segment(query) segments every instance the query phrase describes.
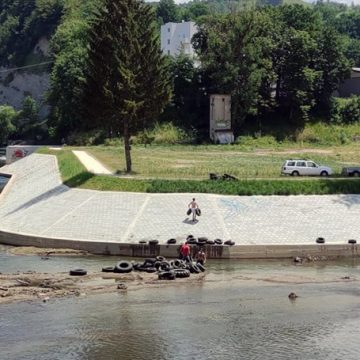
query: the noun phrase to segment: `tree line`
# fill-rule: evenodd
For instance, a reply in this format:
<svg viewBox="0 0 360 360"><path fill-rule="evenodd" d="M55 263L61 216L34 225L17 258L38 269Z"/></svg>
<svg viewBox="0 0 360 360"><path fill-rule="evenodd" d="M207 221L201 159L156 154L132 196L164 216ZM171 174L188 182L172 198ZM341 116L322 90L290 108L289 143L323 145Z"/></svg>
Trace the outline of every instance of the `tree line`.
<svg viewBox="0 0 360 360"><path fill-rule="evenodd" d="M250 2L198 1L177 5L171 0L162 0L158 3L147 4L136 0L31 0L27 2L4 0L0 6L0 65L21 64L35 40L28 40L28 34L45 32L50 35L51 57L54 61L51 71L51 84L47 98L51 110L47 120L48 136L59 140L73 133L99 129L108 137L120 135L127 139L125 148L130 149L130 136L149 127L155 122L171 122L186 131L195 130L199 140L207 138L209 103L209 94L216 93L230 94L232 98L232 116L235 135L261 131L274 132L280 137L302 128L310 121L336 122L340 123L360 120L360 101L356 98L345 101L337 101L333 95L340 83L350 76L351 67L360 65L360 7L320 2L314 5L283 5L264 1ZM159 31L162 23L191 20L196 22L199 30L192 40L197 56L197 60L181 55L173 58L160 54ZM132 164L128 155L128 168ZM18 128L18 136L23 136Z"/></svg>

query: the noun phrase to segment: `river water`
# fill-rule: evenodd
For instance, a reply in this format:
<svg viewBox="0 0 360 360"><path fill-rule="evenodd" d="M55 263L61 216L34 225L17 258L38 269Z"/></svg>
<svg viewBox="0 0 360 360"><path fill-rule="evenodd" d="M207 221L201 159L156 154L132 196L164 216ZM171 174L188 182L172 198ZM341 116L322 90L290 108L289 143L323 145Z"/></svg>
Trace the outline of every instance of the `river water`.
<svg viewBox="0 0 360 360"><path fill-rule="evenodd" d="M360 319L360 259L351 259L344 261L315 263L303 266L295 266L289 261L208 261L206 280L190 286L183 283L176 286L158 286L122 293L51 300L47 303L37 302L25 302L0 306L0 359L16 360L69 359L83 360L124 359L289 359L314 360L359 359ZM104 257L68 258L52 258L45 262L37 256L11 256L6 253L6 247L0 247L0 273L31 270L44 271L65 271L74 266L85 267L90 271L114 263L115 258ZM287 295L294 290L299 296L295 301L290 301ZM348 276L350 280L341 279Z"/></svg>

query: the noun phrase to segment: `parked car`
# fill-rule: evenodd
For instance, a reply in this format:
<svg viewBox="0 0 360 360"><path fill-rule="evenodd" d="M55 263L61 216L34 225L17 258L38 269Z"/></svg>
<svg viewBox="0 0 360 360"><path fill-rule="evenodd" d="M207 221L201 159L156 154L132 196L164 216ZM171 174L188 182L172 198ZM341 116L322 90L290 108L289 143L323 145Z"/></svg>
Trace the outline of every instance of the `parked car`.
<svg viewBox="0 0 360 360"><path fill-rule="evenodd" d="M333 172L330 167L324 166L319 165L312 161L308 160L286 160L281 169L281 173L284 174L295 176L330 176Z"/></svg>
<svg viewBox="0 0 360 360"><path fill-rule="evenodd" d="M344 167L342 170L341 174L344 176L348 176L359 177L360 175L360 167Z"/></svg>

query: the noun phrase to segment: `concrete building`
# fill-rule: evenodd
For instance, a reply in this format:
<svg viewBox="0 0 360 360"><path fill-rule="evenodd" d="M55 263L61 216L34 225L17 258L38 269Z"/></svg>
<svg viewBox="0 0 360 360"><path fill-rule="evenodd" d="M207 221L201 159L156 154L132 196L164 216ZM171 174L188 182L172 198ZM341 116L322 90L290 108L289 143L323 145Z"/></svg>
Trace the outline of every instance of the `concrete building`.
<svg viewBox="0 0 360 360"><path fill-rule="evenodd" d="M210 134L210 139L216 143L223 144L234 143L234 135L232 130L231 117L231 96L223 94L211 94L210 97L210 124L209 128Z"/></svg>
<svg viewBox="0 0 360 360"><path fill-rule="evenodd" d="M335 96L346 98L351 96L352 95L360 95L360 68L354 68L356 67L352 68L352 69L350 78L345 80L344 82L340 84L338 91L333 94Z"/></svg>
<svg viewBox="0 0 360 360"><path fill-rule="evenodd" d="M177 56L181 53L192 56L195 54L191 42L192 36L197 32L197 28L194 22L190 21L188 22L184 22L178 23L174 23L170 22L165 24L161 26L161 48L164 54L173 56Z"/></svg>

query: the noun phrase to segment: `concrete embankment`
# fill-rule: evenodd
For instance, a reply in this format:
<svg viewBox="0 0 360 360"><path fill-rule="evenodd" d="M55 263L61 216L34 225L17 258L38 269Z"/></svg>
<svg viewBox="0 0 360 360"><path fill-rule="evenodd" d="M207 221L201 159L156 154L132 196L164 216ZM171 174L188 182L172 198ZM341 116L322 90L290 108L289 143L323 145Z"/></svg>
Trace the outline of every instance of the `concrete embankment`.
<svg viewBox="0 0 360 360"><path fill-rule="evenodd" d="M71 189L62 184L55 156L32 154L25 158L2 168L2 172L11 175L11 179L0 196L0 242L13 245L81 249L97 254L107 254L133 256L176 256L178 246L190 233L195 237L219 238L224 240L233 239L235 246L206 245L208 256L214 258L276 258L308 255L333 257L340 256L358 256L358 245L347 244L349 239L355 239L360 232L360 195L292 196L226 196L206 194L151 194L95 191L91 190ZM202 210L202 216L194 224L186 214L187 205L194 195ZM139 240L148 241L154 239L160 240L158 245L139 244ZM177 245L166 245L168 238L176 238ZM315 244L315 238L325 237L325 244Z"/></svg>

